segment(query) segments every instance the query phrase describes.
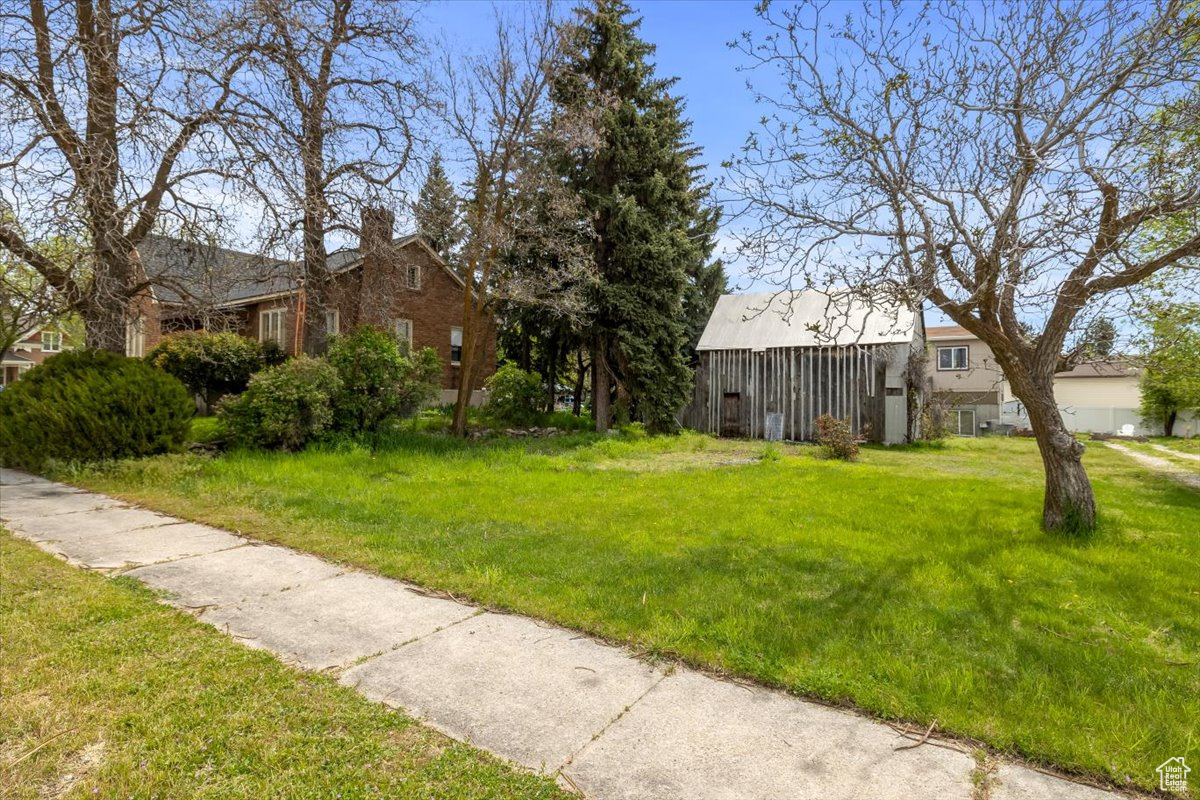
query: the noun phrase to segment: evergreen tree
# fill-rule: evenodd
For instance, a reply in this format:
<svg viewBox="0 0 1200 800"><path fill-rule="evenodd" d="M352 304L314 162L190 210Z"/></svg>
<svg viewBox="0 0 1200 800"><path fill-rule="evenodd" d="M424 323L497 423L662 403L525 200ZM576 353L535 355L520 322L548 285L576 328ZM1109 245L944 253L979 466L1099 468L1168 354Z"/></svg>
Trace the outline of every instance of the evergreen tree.
<svg viewBox="0 0 1200 800"><path fill-rule="evenodd" d="M440 152L434 152L427 177L413 206L418 233L425 237L436 252L448 261L462 238L462 230L460 224L460 201L444 169Z"/></svg>
<svg viewBox="0 0 1200 800"><path fill-rule="evenodd" d="M700 275L712 250L716 216L703 206L710 188L697 180L700 167L691 163L700 151L688 141L690 122L683 118L683 102L669 93L676 80L657 78L649 60L655 48L637 36L640 23L624 0L597 0L595 5L577 10L577 21L564 32L567 56L552 91L559 115L592 125L594 140L563 153L560 162L562 176L577 191L595 227L593 250L598 281L594 294L589 334L593 355L593 406L598 430L606 430L610 421L610 379L614 379L619 415L629 414L658 431L674 429L676 413L690 396L692 375L686 360L689 333L684 304L690 276Z"/></svg>
<svg viewBox="0 0 1200 800"><path fill-rule="evenodd" d="M698 362L696 347L718 299L728 290L728 277L722 260L718 259L709 263L705 261L696 262L688 272L683 304L687 335L685 351L685 360L694 367ZM711 208L697 222L689 238L706 241L707 253L711 251L720 216L719 208Z"/></svg>

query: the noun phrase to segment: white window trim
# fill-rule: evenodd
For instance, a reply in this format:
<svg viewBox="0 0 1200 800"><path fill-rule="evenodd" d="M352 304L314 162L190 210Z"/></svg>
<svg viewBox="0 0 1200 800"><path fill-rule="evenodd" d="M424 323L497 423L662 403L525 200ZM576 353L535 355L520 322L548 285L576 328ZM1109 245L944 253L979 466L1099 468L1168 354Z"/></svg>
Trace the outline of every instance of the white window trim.
<svg viewBox="0 0 1200 800"><path fill-rule="evenodd" d="M284 329L287 308L283 307L277 307L260 311L259 318L259 342L274 341L278 346L283 346ZM277 328L276 332L272 334L272 328Z"/></svg>
<svg viewBox="0 0 1200 800"><path fill-rule="evenodd" d="M409 264L406 268L405 282L408 288L414 290L421 290L422 271L419 264ZM412 279L415 273L415 281Z"/></svg>
<svg viewBox="0 0 1200 800"><path fill-rule="evenodd" d="M139 316L128 321L126 327L126 355L129 357L143 357L145 354L145 319Z"/></svg>
<svg viewBox="0 0 1200 800"><path fill-rule="evenodd" d="M340 309L327 310L325 317L326 335L335 335L340 334Z"/></svg>
<svg viewBox="0 0 1200 800"><path fill-rule="evenodd" d="M956 421L955 434L959 436L970 437L976 436L976 413L974 409L951 409L949 413L955 415ZM969 433L962 433L962 415L970 413L971 424Z"/></svg>
<svg viewBox="0 0 1200 800"><path fill-rule="evenodd" d="M937 371L964 371L969 369L969 346L963 345L955 345L953 346L940 346L936 348L936 353ZM951 359L951 367L941 367L941 354L944 350L952 352ZM964 353L963 366L954 366L955 359L953 353L961 349Z"/></svg>
<svg viewBox="0 0 1200 800"><path fill-rule="evenodd" d="M456 366L461 365L461 359L462 341L463 329L458 326L452 326L450 330L451 360L450 362L452 366ZM456 361L453 357L455 332L457 331L459 340L458 346L460 351L460 359Z"/></svg>
<svg viewBox="0 0 1200 800"><path fill-rule="evenodd" d="M41 331L41 352L52 353L62 352L62 333L54 331ZM48 336L50 342L55 342L55 347L48 346Z"/></svg>

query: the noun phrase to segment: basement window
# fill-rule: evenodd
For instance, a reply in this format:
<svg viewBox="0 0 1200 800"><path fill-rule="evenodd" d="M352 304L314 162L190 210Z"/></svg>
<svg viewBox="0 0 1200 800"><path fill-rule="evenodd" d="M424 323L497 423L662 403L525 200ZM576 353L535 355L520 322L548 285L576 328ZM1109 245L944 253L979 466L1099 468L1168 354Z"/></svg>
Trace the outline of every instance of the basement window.
<svg viewBox="0 0 1200 800"><path fill-rule="evenodd" d="M968 367L969 359L967 346L955 346L951 347L937 347L937 369L940 371L955 370L966 370Z"/></svg>

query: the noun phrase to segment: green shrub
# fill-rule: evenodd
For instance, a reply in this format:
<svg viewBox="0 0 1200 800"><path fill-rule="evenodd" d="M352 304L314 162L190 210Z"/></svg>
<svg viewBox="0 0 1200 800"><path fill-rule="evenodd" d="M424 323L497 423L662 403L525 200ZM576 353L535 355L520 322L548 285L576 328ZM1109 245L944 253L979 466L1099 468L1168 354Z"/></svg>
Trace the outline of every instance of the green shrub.
<svg viewBox="0 0 1200 800"><path fill-rule="evenodd" d="M487 415L499 422L512 425L534 425L541 419L541 407L545 399L543 392L541 376L535 372L528 372L519 368L514 364L504 364L487 381L488 396L485 408Z"/></svg>
<svg viewBox="0 0 1200 800"><path fill-rule="evenodd" d="M339 431L352 434L377 432L387 420L411 416L438 395L442 370L441 362L432 348L426 348L411 354L392 334L376 328L363 326L344 336L332 337L327 358L340 378L340 388L334 398L334 424Z"/></svg>
<svg viewBox="0 0 1200 800"><path fill-rule="evenodd" d="M824 413L816 419L817 440L827 457L850 461L856 460L859 452L859 444L858 439L852 431L849 419L838 419Z"/></svg>
<svg viewBox="0 0 1200 800"><path fill-rule="evenodd" d="M140 361L108 352L82 349L60 353L25 374L22 379L0 393L0 458L6 465L41 470L47 459L86 461L143 456L178 450L183 445L195 408L184 385L175 378Z"/></svg>
<svg viewBox="0 0 1200 800"><path fill-rule="evenodd" d="M252 374L266 366L263 349L259 343L233 333L184 332L169 337L144 357L148 362L179 379L195 395L199 395L204 401L206 409L212 411L222 396L244 392Z"/></svg>
<svg viewBox="0 0 1200 800"><path fill-rule="evenodd" d="M197 444L212 445L222 443L227 435L224 423L220 418L213 416L209 417L197 416L191 422L188 438L188 442Z"/></svg>
<svg viewBox="0 0 1200 800"><path fill-rule="evenodd" d="M245 392L235 397L228 397L219 404L218 410L232 441L237 444L272 449L298 450L331 428L333 421L333 399L341 386L337 371L324 359L301 356L282 364L265 369L252 377Z"/></svg>
<svg viewBox="0 0 1200 800"><path fill-rule="evenodd" d="M277 366L287 361L288 357L287 353L279 343L273 340L267 340L259 344L262 360L262 366L265 367Z"/></svg>

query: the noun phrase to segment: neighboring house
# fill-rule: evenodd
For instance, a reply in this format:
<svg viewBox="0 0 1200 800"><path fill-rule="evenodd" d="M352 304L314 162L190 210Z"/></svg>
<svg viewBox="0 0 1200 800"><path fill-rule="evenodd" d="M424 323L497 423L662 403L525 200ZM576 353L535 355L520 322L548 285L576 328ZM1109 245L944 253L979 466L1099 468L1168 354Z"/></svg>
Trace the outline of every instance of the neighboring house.
<svg viewBox="0 0 1200 800"><path fill-rule="evenodd" d="M958 435L975 436L994 428L1000 424L1005 378L988 345L960 326L947 326L931 326L926 329L929 357L927 373L931 398L947 406L949 431Z"/></svg>
<svg viewBox="0 0 1200 800"><path fill-rule="evenodd" d="M909 360L925 348L921 315L903 307L880 303L869 306L816 291L723 295L718 301L697 346L698 362L693 399L681 416L684 426L725 436L814 440L816 418L824 414L850 420L855 432L867 431L870 439L890 443L904 442L909 428L908 412L909 390L922 391L908 383Z"/></svg>
<svg viewBox="0 0 1200 800"><path fill-rule="evenodd" d="M1081 364L1055 376L1054 391L1057 404L1065 426L1070 432L1129 433L1155 436L1164 434L1161 423L1143 420L1140 409L1141 401L1140 381L1142 368L1129 358L1113 358L1108 360ZM1029 428L1028 418L1023 405L1005 384L1005 420L1018 427ZM1197 420L1193 412L1183 411L1177 418L1174 433L1186 437L1197 435Z"/></svg>
<svg viewBox="0 0 1200 800"><path fill-rule="evenodd" d="M142 355L170 333L187 330L230 330L263 342L272 340L290 354L305 350L304 306L307 301L300 264L153 235L138 248L142 270L154 280L153 290L137 304L134 320L129 324L128 354ZM328 288L329 306L325 314L325 332L334 334L368 324L392 330L415 349L432 347L444 363L442 402L452 402L458 390L462 347L463 280L417 235L393 238L394 215L382 209L364 210L360 247L331 253L328 262L332 278ZM494 323L489 323L481 344L484 362L474 386L477 391L496 368L496 336Z"/></svg>
<svg viewBox="0 0 1200 800"><path fill-rule="evenodd" d="M933 398L945 401L949 408L951 432L971 436L1005 428L1027 429L1031 425L1023 405L1013 393L990 349L986 344L960 326L931 326L926 330L930 355L927 373ZM1072 432L1118 433L1131 431L1139 435L1161 435L1161 426L1145 424L1141 417L1140 367L1127 357L1081 364L1055 376L1054 393L1065 427ZM1188 437L1196 433L1195 418L1181 413L1176 431Z"/></svg>
<svg viewBox="0 0 1200 800"><path fill-rule="evenodd" d="M55 325L33 327L20 337L9 350L0 353L0 385L8 385L19 379L25 371L44 362L46 358L71 347L68 337Z"/></svg>

